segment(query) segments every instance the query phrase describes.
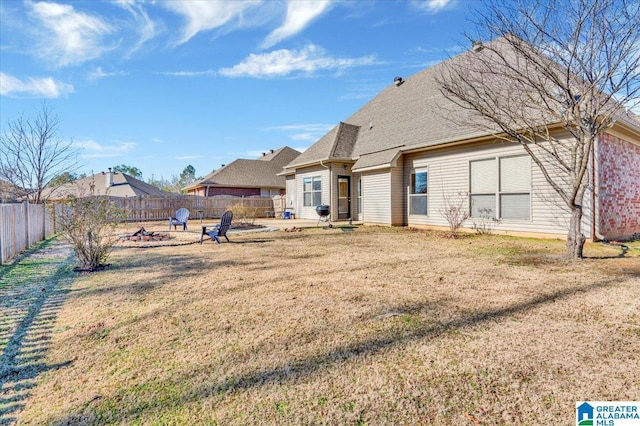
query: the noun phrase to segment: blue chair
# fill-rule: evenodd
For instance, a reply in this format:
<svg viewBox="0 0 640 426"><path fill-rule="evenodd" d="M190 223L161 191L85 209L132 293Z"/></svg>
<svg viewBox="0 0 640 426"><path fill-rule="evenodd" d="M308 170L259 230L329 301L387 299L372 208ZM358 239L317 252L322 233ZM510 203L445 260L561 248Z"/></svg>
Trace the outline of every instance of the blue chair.
<svg viewBox="0 0 640 426"><path fill-rule="evenodd" d="M188 209L184 208L180 208L176 213L175 217L169 217L169 232L173 224L175 230L179 224L183 226L183 231L187 229L187 223L190 213Z"/></svg>
<svg viewBox="0 0 640 426"><path fill-rule="evenodd" d="M203 226L203 231L201 237L200 244L202 244L204 235L206 234L210 236L212 241L215 240L220 245L220 237L224 237L229 243L230 241L227 236L227 232L230 228L233 216L232 211L228 210L222 215L220 223L215 226L211 231L206 231L206 227Z"/></svg>

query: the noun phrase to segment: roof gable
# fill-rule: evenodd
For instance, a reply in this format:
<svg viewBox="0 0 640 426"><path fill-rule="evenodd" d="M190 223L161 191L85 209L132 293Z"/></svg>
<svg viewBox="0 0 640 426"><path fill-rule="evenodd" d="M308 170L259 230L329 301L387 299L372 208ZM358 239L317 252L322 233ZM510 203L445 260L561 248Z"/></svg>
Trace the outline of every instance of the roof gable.
<svg viewBox="0 0 640 426"><path fill-rule="evenodd" d="M118 172L111 172L111 184L109 185L109 172L101 172L60 186L50 192L49 198L62 198L70 196L74 196L79 197L93 195L107 195L117 197L133 197L142 196L165 197L171 196L176 194L169 193L126 174Z"/></svg>
<svg viewBox="0 0 640 426"><path fill-rule="evenodd" d="M281 188L285 188L285 178L277 175L282 171L284 166L288 164L296 158L301 153L291 148L286 146L269 153L266 153L257 160L243 159L237 159L187 187L189 189L208 186L229 187Z"/></svg>

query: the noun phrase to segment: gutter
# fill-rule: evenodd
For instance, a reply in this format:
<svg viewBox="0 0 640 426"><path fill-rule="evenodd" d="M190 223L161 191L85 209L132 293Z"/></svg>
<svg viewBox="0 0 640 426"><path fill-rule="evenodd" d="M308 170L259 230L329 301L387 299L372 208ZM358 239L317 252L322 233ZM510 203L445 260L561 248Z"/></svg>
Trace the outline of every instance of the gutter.
<svg viewBox="0 0 640 426"><path fill-rule="evenodd" d="M330 220L333 220L333 213L332 192L332 170L331 165L327 166L323 164L323 160L320 160L320 165L325 168L329 170L329 195L330 215Z"/></svg>

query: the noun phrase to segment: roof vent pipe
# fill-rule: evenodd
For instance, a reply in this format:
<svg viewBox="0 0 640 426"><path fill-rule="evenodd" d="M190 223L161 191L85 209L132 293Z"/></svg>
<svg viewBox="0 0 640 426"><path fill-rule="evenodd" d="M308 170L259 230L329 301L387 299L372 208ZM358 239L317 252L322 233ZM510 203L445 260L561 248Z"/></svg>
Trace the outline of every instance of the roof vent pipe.
<svg viewBox="0 0 640 426"><path fill-rule="evenodd" d="M106 188L110 188L113 184L113 179L112 168L108 168L108 173L106 173L105 178L105 186Z"/></svg>
<svg viewBox="0 0 640 426"><path fill-rule="evenodd" d="M474 40L472 44L472 49L474 52L478 52L482 50L484 48L483 44L481 40Z"/></svg>
<svg viewBox="0 0 640 426"><path fill-rule="evenodd" d="M400 86L405 81L399 76L398 76L394 78L394 83L396 86Z"/></svg>

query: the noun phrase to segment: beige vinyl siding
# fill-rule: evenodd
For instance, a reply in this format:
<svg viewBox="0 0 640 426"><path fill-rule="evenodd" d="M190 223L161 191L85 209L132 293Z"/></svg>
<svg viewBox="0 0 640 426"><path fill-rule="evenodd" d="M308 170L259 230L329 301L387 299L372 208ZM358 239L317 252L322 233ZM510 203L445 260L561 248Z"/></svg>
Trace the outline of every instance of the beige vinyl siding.
<svg viewBox="0 0 640 426"><path fill-rule="evenodd" d="M418 215L408 215L408 225L448 226L442 214L444 197L454 197L464 196L467 201L465 205L468 209L470 161L526 154L523 148L516 144L500 143L486 144L464 147L456 147L411 154L405 156L404 173L404 194L408 193L411 171L417 168L428 167L429 203L428 216ZM495 231L535 232L566 235L568 217L562 201L546 181L540 169L532 161L531 192L531 216L529 220L510 220L504 219L495 227ZM463 226L472 228L473 219L468 219ZM585 232L589 232L586 225Z"/></svg>
<svg viewBox="0 0 640 426"><path fill-rule="evenodd" d="M389 169L382 171L368 172L362 173L362 182L363 220L369 224L379 224L392 225L391 192L391 174Z"/></svg>
<svg viewBox="0 0 640 426"><path fill-rule="evenodd" d="M315 206L304 206L303 195L304 190L303 185L304 178L322 177L322 185L321 194L323 204L329 203L330 193L330 170L321 166L317 166L315 167L311 167L299 169L296 172L296 217L304 219L317 219L318 216L315 210Z"/></svg>
<svg viewBox="0 0 640 426"><path fill-rule="evenodd" d="M397 167L392 167L390 171L391 197L390 201L391 211L391 225L398 226L407 224L406 212L407 210L407 201L406 192L404 189L404 178L402 164L402 158L397 160Z"/></svg>

